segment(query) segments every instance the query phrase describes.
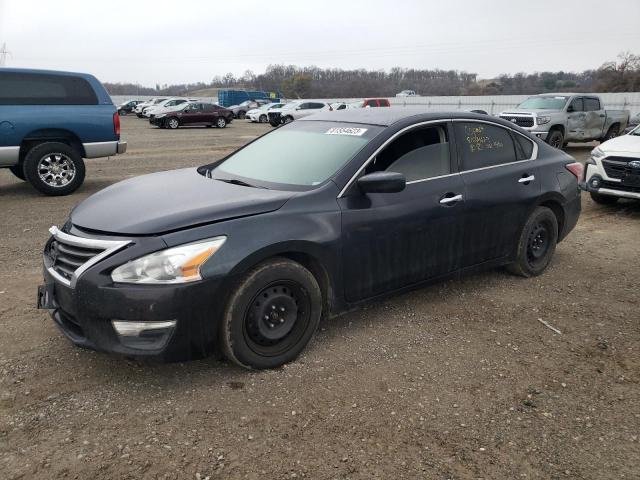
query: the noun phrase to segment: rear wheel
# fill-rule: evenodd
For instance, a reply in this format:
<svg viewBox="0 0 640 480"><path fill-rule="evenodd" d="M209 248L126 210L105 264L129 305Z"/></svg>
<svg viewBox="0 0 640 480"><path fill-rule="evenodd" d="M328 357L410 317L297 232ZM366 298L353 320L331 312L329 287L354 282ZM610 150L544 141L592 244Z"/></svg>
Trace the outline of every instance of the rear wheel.
<svg viewBox="0 0 640 480"><path fill-rule="evenodd" d="M307 345L317 328L320 320L322 309L322 296L318 283L312 274L300 264L284 258L278 258L266 262L253 269L242 280L231 297L222 322L220 335L223 352L227 358L242 367L259 369L274 368L294 360Z"/></svg>
<svg viewBox="0 0 640 480"><path fill-rule="evenodd" d="M23 181L26 180L24 173L23 164L13 166L9 167L10 171L18 178Z"/></svg>
<svg viewBox="0 0 640 480"><path fill-rule="evenodd" d="M563 148L564 142L564 136L561 130L557 129L553 129L549 134L547 139L547 143L553 147L559 149Z"/></svg>
<svg viewBox="0 0 640 480"><path fill-rule="evenodd" d="M263 114L259 116L259 123L266 123L268 120L268 116Z"/></svg>
<svg viewBox="0 0 640 480"><path fill-rule="evenodd" d="M546 207L537 207L530 216L523 229L517 246L516 261L507 267L512 273L526 277L530 277L539 275L547 268L554 254L558 237L558 224L557 219L552 210Z"/></svg>
<svg viewBox="0 0 640 480"><path fill-rule="evenodd" d="M244 119L246 116L246 112L241 110L236 115L238 119Z"/></svg>
<svg viewBox="0 0 640 480"><path fill-rule="evenodd" d="M169 128L171 129L175 129L179 128L180 124L178 119L174 117L172 117L165 121L165 125Z"/></svg>
<svg viewBox="0 0 640 480"><path fill-rule="evenodd" d="M215 124L217 128L225 128L227 124L227 122L225 118L223 117L219 117L218 119L217 117Z"/></svg>
<svg viewBox="0 0 640 480"><path fill-rule="evenodd" d="M57 196L69 194L76 190L83 182L85 175L85 167L83 159L77 151L67 144L56 142L46 142L33 147L27 154L24 161L24 174L27 181L38 190L47 195Z"/></svg>
<svg viewBox="0 0 640 480"><path fill-rule="evenodd" d="M619 126L617 125L612 125L607 132L602 141L603 142L604 142L613 138L617 137L619 134Z"/></svg>
<svg viewBox="0 0 640 480"><path fill-rule="evenodd" d="M590 195L593 201L599 204L604 205L612 205L618 202L618 197L609 195L603 195L598 193L592 192L591 191Z"/></svg>

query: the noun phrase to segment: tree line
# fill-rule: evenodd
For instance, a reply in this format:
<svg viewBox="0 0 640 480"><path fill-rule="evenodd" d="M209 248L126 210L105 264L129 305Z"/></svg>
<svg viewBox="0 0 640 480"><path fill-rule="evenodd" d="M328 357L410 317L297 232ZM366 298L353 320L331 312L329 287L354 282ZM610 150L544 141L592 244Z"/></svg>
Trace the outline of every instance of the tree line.
<svg viewBox="0 0 640 480"><path fill-rule="evenodd" d="M403 90L414 90L420 95L430 96L453 95L511 95L569 91L594 92L621 92L640 91L640 55L622 52L615 61L607 62L598 68L579 72L546 72L503 74L494 79L480 81L477 74L454 70L393 68L388 71L359 69L347 70L334 68L302 67L291 65L269 65L264 73L256 74L249 70L239 77L231 73L214 77L210 83L201 82L190 84L168 85L157 85L153 88L126 83L105 83L107 89L111 95L185 95L191 92L207 88L232 88L280 92L286 98L325 98L390 97Z"/></svg>

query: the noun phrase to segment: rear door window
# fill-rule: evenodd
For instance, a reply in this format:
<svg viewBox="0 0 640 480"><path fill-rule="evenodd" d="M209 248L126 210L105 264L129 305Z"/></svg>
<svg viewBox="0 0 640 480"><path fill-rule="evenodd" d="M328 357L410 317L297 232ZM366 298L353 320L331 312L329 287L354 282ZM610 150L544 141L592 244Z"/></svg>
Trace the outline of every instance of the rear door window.
<svg viewBox="0 0 640 480"><path fill-rule="evenodd" d="M7 72L0 74L0 105L98 105L98 100L92 87L85 79L73 76L61 75Z"/></svg>
<svg viewBox="0 0 640 480"><path fill-rule="evenodd" d="M514 142L509 131L499 126L480 122L455 122L455 134L460 158L461 170L465 171L495 166L516 161L517 157Z"/></svg>

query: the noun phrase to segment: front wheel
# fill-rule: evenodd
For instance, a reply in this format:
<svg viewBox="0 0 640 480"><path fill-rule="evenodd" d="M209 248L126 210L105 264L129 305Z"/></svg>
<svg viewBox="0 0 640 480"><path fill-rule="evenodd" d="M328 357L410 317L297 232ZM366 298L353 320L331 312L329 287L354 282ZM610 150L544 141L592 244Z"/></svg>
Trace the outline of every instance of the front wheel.
<svg viewBox="0 0 640 480"><path fill-rule="evenodd" d="M560 149L564 146L564 136L561 130L555 129L550 132L546 142L554 148Z"/></svg>
<svg viewBox="0 0 640 480"><path fill-rule="evenodd" d="M594 192L590 192L590 195L593 201L599 204L604 205L612 205L618 202L619 197L608 195L604 195L597 193Z"/></svg>
<svg viewBox="0 0 640 480"><path fill-rule="evenodd" d="M83 159L77 151L67 144L56 142L46 142L33 147L26 156L23 165L25 178L31 185L44 194L53 196L66 195L72 193L83 183L85 175L85 167Z"/></svg>
<svg viewBox="0 0 640 480"><path fill-rule="evenodd" d="M165 122L166 127L167 126L171 129L175 129L179 128L180 124L178 119L174 117L170 118Z"/></svg>
<svg viewBox="0 0 640 480"><path fill-rule="evenodd" d="M246 112L241 110L241 111L238 112L236 116L239 119L245 119L246 115Z"/></svg>
<svg viewBox="0 0 640 480"><path fill-rule="evenodd" d="M517 245L516 261L507 267L512 273L522 276L529 277L540 275L547 267L551 261L556 247L558 236L558 224L557 219L552 210L546 207L537 207L530 216L523 229Z"/></svg>
<svg viewBox="0 0 640 480"><path fill-rule="evenodd" d="M220 117L216 120L215 124L217 128L225 128L227 124L227 122L225 118L224 117Z"/></svg>
<svg viewBox="0 0 640 480"><path fill-rule="evenodd" d="M259 116L259 123L265 123L269 120L268 119L267 115L263 115L265 114Z"/></svg>
<svg viewBox="0 0 640 480"><path fill-rule="evenodd" d="M322 311L322 295L318 284L314 276L300 264L285 258L276 258L259 265L247 274L238 285L231 297L222 322L220 335L222 350L227 358L242 367L252 369L262 369L278 367L295 359L310 341L319 324Z"/></svg>

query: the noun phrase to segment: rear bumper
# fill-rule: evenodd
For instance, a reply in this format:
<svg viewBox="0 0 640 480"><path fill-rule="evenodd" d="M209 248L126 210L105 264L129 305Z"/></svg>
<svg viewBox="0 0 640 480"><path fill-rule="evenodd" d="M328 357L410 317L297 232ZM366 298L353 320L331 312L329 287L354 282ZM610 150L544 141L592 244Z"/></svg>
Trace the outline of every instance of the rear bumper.
<svg viewBox="0 0 640 480"><path fill-rule="evenodd" d="M125 153L127 148L127 141L116 141L102 142L83 143L83 147L85 151L84 158L97 158L113 156L113 155Z"/></svg>

